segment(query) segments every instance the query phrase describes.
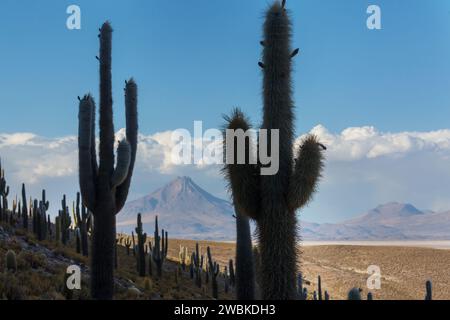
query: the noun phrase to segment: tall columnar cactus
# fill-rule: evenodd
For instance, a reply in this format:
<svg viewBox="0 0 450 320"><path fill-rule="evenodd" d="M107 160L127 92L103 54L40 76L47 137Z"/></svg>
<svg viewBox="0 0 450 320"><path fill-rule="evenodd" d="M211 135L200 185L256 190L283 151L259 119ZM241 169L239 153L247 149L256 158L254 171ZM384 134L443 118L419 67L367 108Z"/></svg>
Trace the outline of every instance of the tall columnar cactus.
<svg viewBox="0 0 450 320"><path fill-rule="evenodd" d="M319 274L318 279L318 300L322 300L322 289L321 278Z"/></svg>
<svg viewBox="0 0 450 320"><path fill-rule="evenodd" d="M126 139L119 141L116 167L114 152L114 128L113 121L111 65L112 31L111 25L107 22L100 28L100 53L98 58L100 65L100 114L99 125L100 129L99 150L99 164L97 164L95 129L95 106L93 98L89 95L84 96L80 101L79 110L79 134L78 138L79 150L79 176L80 188L84 204L92 212L94 219L92 246L91 275L91 291L93 299L112 299L114 290L114 251L116 227L115 215L122 209L126 201L133 171L136 154L138 125L137 120L137 86L133 79L126 82L125 91L126 126Z"/></svg>
<svg viewBox="0 0 450 320"><path fill-rule="evenodd" d="M323 157L322 153L324 146L319 143L316 137L311 135L305 138L295 158L293 154L294 130L294 120L291 73L293 57L299 52L291 49L291 23L289 15L284 6L285 0L281 4L277 1L267 11L264 24L263 61L259 63L263 73L263 97L264 101L262 129L268 129L267 144L268 155L279 158L278 172L271 175L261 175L260 171L264 166L258 158L257 164L237 164L237 151L234 156L234 164L227 164L225 169L231 188L236 211L256 220L261 260L261 290L263 299L296 299L297 248L297 227L296 210L302 207L311 199L321 172ZM227 122L227 128L233 130L247 130L251 127L241 111L235 110ZM272 154L271 145L271 133L276 133L278 129L279 154ZM252 150L260 150L261 145L254 149L251 139L247 139L245 158L249 159Z"/></svg>
<svg viewBox="0 0 450 320"><path fill-rule="evenodd" d="M66 203L66 195L63 195L63 198L61 202L62 209L59 212L59 220L61 236L61 242L65 245L68 243L70 235L70 227L72 222L70 217L69 210Z"/></svg>
<svg viewBox="0 0 450 320"><path fill-rule="evenodd" d="M236 210L236 236L237 234L236 243L236 298L239 300L255 300L255 278L252 242L249 218Z"/></svg>
<svg viewBox="0 0 450 320"><path fill-rule="evenodd" d="M204 260L203 255L200 254L199 245L197 242L195 252L192 253L191 259L193 266L193 270L195 277L195 282L197 286L197 287L201 288L202 284L201 276L203 267L203 264Z"/></svg>
<svg viewBox="0 0 450 320"><path fill-rule="evenodd" d="M133 255L134 256L136 256L136 247L134 233L133 231L131 237L132 237L132 241Z"/></svg>
<svg viewBox="0 0 450 320"><path fill-rule="evenodd" d="M2 169L1 160L0 158L0 195L1 199L0 208L0 221L3 220L7 220L8 204L7 198L9 194L9 187L6 182L4 170Z"/></svg>
<svg viewBox="0 0 450 320"><path fill-rule="evenodd" d="M157 268L157 276L161 278L162 272L162 267L166 257L167 257L168 247L168 233L164 231L164 229L161 230L161 236L159 236L158 219L156 215L155 220L154 243L151 251L153 260Z"/></svg>
<svg viewBox="0 0 450 320"><path fill-rule="evenodd" d="M427 282L426 280L426 293L425 300L432 300L432 283L429 279Z"/></svg>
<svg viewBox="0 0 450 320"><path fill-rule="evenodd" d="M124 241L125 247L126 247L126 251L128 256L130 255L130 250L131 244L132 244L130 239L127 236Z"/></svg>
<svg viewBox="0 0 450 320"><path fill-rule="evenodd" d="M138 260L137 258L138 266L138 270L139 274L141 277L145 277L146 264L146 260L145 249L144 249L147 238L147 234L143 232L143 228L141 218L141 214L139 213L137 217L137 226L135 229L137 237L138 242L137 243L137 248Z"/></svg>
<svg viewBox="0 0 450 320"><path fill-rule="evenodd" d="M23 223L23 227L26 231L28 228L28 217L27 200L26 193L25 184L22 184L22 213Z"/></svg>
<svg viewBox="0 0 450 320"><path fill-rule="evenodd" d="M229 270L230 283L232 286L236 286L235 285L236 278L234 268L234 263L232 259L229 260L228 270Z"/></svg>
<svg viewBox="0 0 450 320"><path fill-rule="evenodd" d="M208 245L207 250L208 263L209 269L209 273L211 277L212 293L213 298L218 299L218 286L217 277L219 273L219 265L217 262L213 261L210 248Z"/></svg>
<svg viewBox="0 0 450 320"><path fill-rule="evenodd" d="M84 205L81 203L80 194L81 193L77 192L76 203L74 207L74 218L76 227L79 231L80 249L82 256L88 256L88 227L90 223L91 215ZM81 204L81 210L79 209Z"/></svg>
<svg viewBox="0 0 450 320"><path fill-rule="evenodd" d="M46 239L49 233L47 221L47 212L50 206L49 202L46 198L46 192L44 188L42 191L42 198L39 205L40 206L41 222L40 220L41 226L41 235L43 239Z"/></svg>

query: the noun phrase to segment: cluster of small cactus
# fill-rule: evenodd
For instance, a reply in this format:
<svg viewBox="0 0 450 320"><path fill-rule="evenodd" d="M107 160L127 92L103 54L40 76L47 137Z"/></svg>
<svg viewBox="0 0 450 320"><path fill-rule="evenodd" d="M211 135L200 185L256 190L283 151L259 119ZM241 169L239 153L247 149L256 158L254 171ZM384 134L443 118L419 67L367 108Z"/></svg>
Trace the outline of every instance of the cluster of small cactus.
<svg viewBox="0 0 450 320"><path fill-rule="evenodd" d="M92 228L92 216L88 209L82 204L81 200L81 196L78 191L76 198L76 205L74 204L73 212L74 222L76 229L77 244L79 244L79 250L76 251L84 256L88 256L89 251L88 234ZM79 209L81 205L81 210Z"/></svg>
<svg viewBox="0 0 450 320"><path fill-rule="evenodd" d="M49 203L46 199L46 192L44 188L42 191L42 197L40 201L36 199L30 204L30 208L32 212L32 227L35 234L38 240L42 240L46 239L49 233L49 229L51 229L51 225L49 223L50 218L47 214L47 210L49 209Z"/></svg>
<svg viewBox="0 0 450 320"><path fill-rule="evenodd" d="M68 242L70 238L70 229L72 222L69 211L69 207L67 205L66 201L66 197L64 194L63 197L61 201L61 210L59 210L58 216L55 221L56 225L56 238L61 240L61 241L63 245L67 245Z"/></svg>

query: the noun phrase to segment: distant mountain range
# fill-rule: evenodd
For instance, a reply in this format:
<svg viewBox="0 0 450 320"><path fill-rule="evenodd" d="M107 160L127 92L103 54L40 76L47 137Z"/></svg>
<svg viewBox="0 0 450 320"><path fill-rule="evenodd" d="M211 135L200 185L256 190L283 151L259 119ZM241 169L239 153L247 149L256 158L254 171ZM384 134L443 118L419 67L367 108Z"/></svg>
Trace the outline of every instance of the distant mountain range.
<svg viewBox="0 0 450 320"><path fill-rule="evenodd" d="M188 177L178 177L163 187L146 196L127 203L122 211L117 217L117 230L130 233L136 225L136 217L138 213L142 213L142 220L147 234L152 235L154 228L154 217L158 214L160 227L168 230L170 237L175 238L213 240L235 240L235 222L233 217L234 209L230 202L215 197L200 187ZM437 213L429 210L420 210L409 204L391 202L377 207L353 219L334 224L328 223L321 224L304 221L300 222L301 229L300 234L302 239L308 241L323 241L392 240L445 240L450 239L450 211Z"/></svg>
<svg viewBox="0 0 450 320"><path fill-rule="evenodd" d="M324 223L320 224L305 222L301 223L301 233L303 240L401 240L446 240L450 239L450 211L437 213L429 210L420 210L409 204L391 202L377 207L356 218L335 224Z"/></svg>

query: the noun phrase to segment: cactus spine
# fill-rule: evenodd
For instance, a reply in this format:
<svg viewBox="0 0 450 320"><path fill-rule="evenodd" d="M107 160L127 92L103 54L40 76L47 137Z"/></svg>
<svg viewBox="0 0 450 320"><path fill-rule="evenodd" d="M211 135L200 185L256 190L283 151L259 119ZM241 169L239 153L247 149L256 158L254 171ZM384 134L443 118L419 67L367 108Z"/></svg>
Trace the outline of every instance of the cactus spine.
<svg viewBox="0 0 450 320"><path fill-rule="evenodd" d="M91 294L94 299L112 299L114 290L114 252L116 227L115 216L123 207L127 197L133 171L136 154L138 125L137 120L137 87L133 79L126 82L125 91L126 126L126 139L120 142L118 148L117 165L114 167L114 134L112 100L111 59L112 37L112 28L107 21L100 29L100 53L98 58L100 66L100 124L99 165L97 165L97 159L95 139L95 106L93 98L89 95L85 95L80 101L79 108L79 134L78 138L79 150L79 178L81 195L85 205L94 217L94 223L92 244L91 277Z"/></svg>
<svg viewBox="0 0 450 320"><path fill-rule="evenodd" d="M293 110L291 72L292 58L299 52L291 49L291 25L290 18L284 7L285 3L276 1L267 11L264 27L263 62L259 63L264 76L263 85L263 96L264 100L262 129L267 129L270 133L267 137L267 149L272 156L278 156L279 164L278 173L271 175L260 175L263 164L226 164L225 171L230 183L233 198L237 211L256 220L261 260L265 262L261 266L261 290L263 299L295 299L296 295L297 250L296 217L295 212L309 201L315 189L322 167L322 146L314 136L308 136L304 141L294 162L293 151L294 132L293 123L294 117ZM241 129L245 131L250 128L247 119L239 110L235 110L228 120L227 128L233 130ZM270 150L272 132L279 135L279 154L272 154L277 150ZM250 139L246 139L246 159L254 148ZM234 163L238 162L235 154Z"/></svg>
<svg viewBox="0 0 450 320"><path fill-rule="evenodd" d="M143 232L143 228L141 220L141 214L139 213L137 217L137 226L135 229L138 241L137 247L138 259L137 258L138 264L138 270L139 274L141 277L145 277L145 271L146 267L145 260L145 251L144 247L147 239L147 234Z"/></svg>

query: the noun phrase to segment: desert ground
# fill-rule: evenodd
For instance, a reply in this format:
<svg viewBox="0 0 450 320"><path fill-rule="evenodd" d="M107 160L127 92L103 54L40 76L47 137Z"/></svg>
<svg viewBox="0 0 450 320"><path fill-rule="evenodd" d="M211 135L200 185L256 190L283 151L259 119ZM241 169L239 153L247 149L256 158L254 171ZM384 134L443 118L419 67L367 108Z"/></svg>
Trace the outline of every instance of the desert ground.
<svg viewBox="0 0 450 320"><path fill-rule="evenodd" d="M375 299L397 300L424 299L425 293L425 282L430 279L433 284L433 299L450 299L450 271L448 267L450 263L450 250L431 248L432 243L415 243L416 247L399 242L390 246L379 243L372 245L357 245L353 243L349 245L321 245L317 244L302 246L298 249L301 253L299 261L303 275L306 279L306 286L310 293L317 289L317 276L320 275L322 279L322 289L328 291L332 299L346 299L348 290L355 286L363 289L363 296L369 291L366 283L369 276L366 269L371 265L376 265L380 267L381 275L381 289L371 291ZM215 259L223 266L229 259L234 258L234 243L199 241L202 251L206 251L206 247L210 246ZM196 241L188 240L169 240L169 256L176 260L180 245L187 246L190 251L194 250ZM437 243L435 247L446 247Z"/></svg>

